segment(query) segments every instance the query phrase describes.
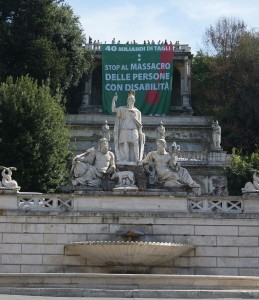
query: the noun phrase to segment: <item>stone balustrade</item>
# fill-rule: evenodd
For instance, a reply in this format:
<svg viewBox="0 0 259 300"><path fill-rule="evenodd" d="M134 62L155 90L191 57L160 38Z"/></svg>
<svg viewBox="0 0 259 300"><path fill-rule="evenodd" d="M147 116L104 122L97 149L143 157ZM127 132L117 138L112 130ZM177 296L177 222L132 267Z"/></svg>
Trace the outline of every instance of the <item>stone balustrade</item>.
<svg viewBox="0 0 259 300"><path fill-rule="evenodd" d="M35 193L37 194L31 193L19 193L17 196L17 207L18 209L29 210L40 210L49 211L53 210L67 211L72 209L73 207L73 200L69 195L63 194L47 194Z"/></svg>
<svg viewBox="0 0 259 300"><path fill-rule="evenodd" d="M174 44L174 51L177 52L191 52L191 46L190 48L188 44L182 44L178 45ZM85 44L85 48L86 50L95 51L101 51L101 43L92 43L90 44ZM136 46L141 44L128 44L128 46ZM122 45L126 45L124 44L113 44L118 46Z"/></svg>
<svg viewBox="0 0 259 300"><path fill-rule="evenodd" d="M207 163L208 159L208 155L206 151L181 151L179 155L179 161L184 163L185 162L191 163L194 164Z"/></svg>
<svg viewBox="0 0 259 300"><path fill-rule="evenodd" d="M173 195L168 191L153 190L148 192L126 192L126 198L124 191L122 195L112 192L90 192L86 194L74 193L76 194L52 194L30 193L24 193L0 195L0 209L14 209L26 211L78 211L82 210L87 211L92 211L101 210L108 211L112 210L119 211L123 210L132 211L143 211L147 210L146 203L148 197L149 210L162 211L180 212L202 213L206 212L215 213L232 213L259 212L258 197L248 197L214 196L188 197ZM117 201L120 201L120 207L117 206Z"/></svg>

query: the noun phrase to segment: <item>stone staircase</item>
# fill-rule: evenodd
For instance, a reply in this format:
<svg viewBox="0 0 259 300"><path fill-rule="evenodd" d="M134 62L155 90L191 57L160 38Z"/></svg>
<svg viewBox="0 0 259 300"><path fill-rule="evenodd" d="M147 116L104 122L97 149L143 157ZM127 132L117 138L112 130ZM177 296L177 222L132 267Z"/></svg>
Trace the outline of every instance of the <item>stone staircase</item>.
<svg viewBox="0 0 259 300"><path fill-rule="evenodd" d="M114 298L170 298L203 299L221 299L225 298L244 299L259 299L259 277L245 276L225 276L203 275L173 275L151 274L114 274L92 273L0 273L0 294L11 295L53 296L56 297L91 297Z"/></svg>

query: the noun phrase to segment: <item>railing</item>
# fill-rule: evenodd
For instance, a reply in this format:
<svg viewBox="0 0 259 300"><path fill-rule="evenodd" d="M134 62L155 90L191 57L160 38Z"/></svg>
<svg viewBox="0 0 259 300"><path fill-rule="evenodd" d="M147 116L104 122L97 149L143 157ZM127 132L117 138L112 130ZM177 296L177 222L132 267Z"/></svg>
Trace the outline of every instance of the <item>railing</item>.
<svg viewBox="0 0 259 300"><path fill-rule="evenodd" d="M191 46L190 48L188 44L177 45L179 44L174 44L173 47L175 52L191 52ZM101 45L103 44L97 43L93 43L91 44L85 44L85 48L86 50L95 51L101 51ZM116 47L116 45L118 46L122 45L133 46L141 45L139 44L114 44ZM154 44L157 45L159 44ZM150 45L152 45L151 43Z"/></svg>
<svg viewBox="0 0 259 300"><path fill-rule="evenodd" d="M179 155L178 154L179 160L184 166L185 164L192 165L204 165L206 164L211 165L215 165L226 166L230 165L231 158L232 156L224 151L216 151L218 152L212 151L209 152L205 151L181 151Z"/></svg>
<svg viewBox="0 0 259 300"><path fill-rule="evenodd" d="M191 212L205 212L224 213L242 213L243 211L243 200L241 199L234 200L230 200L212 197L213 198L203 199L188 199L188 210Z"/></svg>
<svg viewBox="0 0 259 300"><path fill-rule="evenodd" d="M28 211L33 211L37 210L44 211L58 211L63 212L70 211L74 209L74 201L73 197L69 194L52 194L29 193L21 193L17 195L18 203L17 202L18 209ZM231 199L231 197L217 197L210 196L206 197L202 197L188 198L188 212L209 213L207 212L216 213L243 213L244 207L244 200L240 198L240 199L237 198ZM83 201L85 199L80 199Z"/></svg>
<svg viewBox="0 0 259 300"><path fill-rule="evenodd" d="M203 164L207 163L208 159L208 155L206 151L182 151L178 156L179 160L181 163L185 163L185 162L189 164L199 164L203 163Z"/></svg>
<svg viewBox="0 0 259 300"><path fill-rule="evenodd" d="M55 210L64 211L69 211L73 209L73 199L63 194L58 195L56 194L50 195L52 194L28 193L19 193L17 199L18 199L18 203L17 204L19 209L26 210L38 210L51 211Z"/></svg>

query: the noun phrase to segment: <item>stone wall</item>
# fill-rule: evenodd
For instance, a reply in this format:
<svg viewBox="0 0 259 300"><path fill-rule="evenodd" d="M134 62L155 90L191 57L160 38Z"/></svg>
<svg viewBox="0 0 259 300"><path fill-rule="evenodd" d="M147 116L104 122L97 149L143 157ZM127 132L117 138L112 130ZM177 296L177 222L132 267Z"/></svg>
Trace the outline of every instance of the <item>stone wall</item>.
<svg viewBox="0 0 259 300"><path fill-rule="evenodd" d="M194 249L186 255L176 259L165 267L153 268L151 273L180 274L241 275L259 275L259 239L258 235L259 217L259 199L255 197L248 198L234 197L200 197L188 198L160 193L150 195L141 194L129 195L104 194L74 195L46 195L36 194L0 195L0 273L16 273L89 272L108 272L108 269L88 265L87 259L65 251L65 245L75 242L84 241L117 241L121 239L117 232L132 230L144 232L143 241L185 243L194 245Z"/></svg>
<svg viewBox="0 0 259 300"><path fill-rule="evenodd" d="M145 152L147 153L156 149L156 129L162 120L166 130L166 139L169 145L174 141L180 144L182 152L209 152L212 142L212 137L211 118L197 116L183 115L181 116L160 116L156 117L152 116L143 116L142 118L143 128L146 138ZM80 153L89 148L96 146L98 141L102 136L101 128L105 123L106 119L110 128L111 138L110 146L112 151L114 150L113 139L113 128L115 119L115 115L80 114L76 115L68 115L66 121L68 127L70 132L70 149L76 153Z"/></svg>

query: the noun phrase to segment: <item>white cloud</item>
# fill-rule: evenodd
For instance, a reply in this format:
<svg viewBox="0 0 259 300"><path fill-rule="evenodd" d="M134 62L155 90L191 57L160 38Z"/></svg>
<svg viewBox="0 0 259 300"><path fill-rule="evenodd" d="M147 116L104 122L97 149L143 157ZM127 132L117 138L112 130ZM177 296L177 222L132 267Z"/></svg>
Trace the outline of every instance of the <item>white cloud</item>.
<svg viewBox="0 0 259 300"><path fill-rule="evenodd" d="M172 6L183 13L188 18L195 20L204 20L217 19L222 16L236 17L242 19L242 17L248 20L257 21L258 17L259 5L259 0L216 0L218 1L210 0L205 1L203 0L197 0L190 5L190 0L183 0L179 2L172 0L170 2Z"/></svg>
<svg viewBox="0 0 259 300"><path fill-rule="evenodd" d="M170 33L170 29L161 20L166 12L166 9L160 5L152 6L147 5L140 8L139 5L128 3L124 4L121 2L115 7L106 7L101 10L91 10L83 12L80 19L82 25L86 30L86 35L91 35L95 39L99 39L103 41L111 42L113 37L123 42L135 40L139 43L141 43L145 40L160 39L164 39L168 37Z"/></svg>
<svg viewBox="0 0 259 300"><path fill-rule="evenodd" d="M210 25L214 25L218 18L223 16L234 17L245 21L249 28L259 27L258 22L259 0L189 0L165 0L161 1L153 0L126 0L120 1L112 0L106 1L96 0L91 2L84 0L66 0L78 15L86 36L90 36L94 39L109 43L115 38L123 43L134 40L141 44L145 40L162 40L166 39L173 42L177 40L190 45L195 53L199 48L204 32Z"/></svg>

